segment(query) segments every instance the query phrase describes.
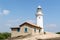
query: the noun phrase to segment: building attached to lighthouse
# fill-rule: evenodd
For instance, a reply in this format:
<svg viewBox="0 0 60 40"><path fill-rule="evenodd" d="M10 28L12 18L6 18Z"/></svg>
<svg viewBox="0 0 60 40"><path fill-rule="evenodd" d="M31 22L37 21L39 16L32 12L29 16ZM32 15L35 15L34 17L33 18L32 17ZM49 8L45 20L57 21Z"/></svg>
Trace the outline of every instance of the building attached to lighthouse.
<svg viewBox="0 0 60 40"><path fill-rule="evenodd" d="M36 24L33 24L29 22L25 22L20 25L18 26L20 27L11 27L11 37L12 37L15 38L13 37L17 38L23 36L31 35L35 35L39 34L40 35L44 33L43 24L43 17L42 8L39 6L38 6L36 14L36 18L37 22Z"/></svg>

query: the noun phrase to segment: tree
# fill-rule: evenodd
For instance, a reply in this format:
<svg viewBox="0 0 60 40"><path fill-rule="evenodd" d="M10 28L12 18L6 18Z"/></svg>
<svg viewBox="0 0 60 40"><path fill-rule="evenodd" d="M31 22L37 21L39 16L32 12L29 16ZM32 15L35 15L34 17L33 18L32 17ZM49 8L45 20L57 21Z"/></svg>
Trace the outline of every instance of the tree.
<svg viewBox="0 0 60 40"><path fill-rule="evenodd" d="M11 33L6 32L4 33L0 33L0 40L7 39L10 37L11 37Z"/></svg>
<svg viewBox="0 0 60 40"><path fill-rule="evenodd" d="M9 37L11 37L11 33L4 32L6 33L2 33L2 34L5 38L6 39Z"/></svg>
<svg viewBox="0 0 60 40"><path fill-rule="evenodd" d="M5 38L2 34L1 32L0 34L0 40L4 40Z"/></svg>
<svg viewBox="0 0 60 40"><path fill-rule="evenodd" d="M58 34L60 34L60 32L55 33Z"/></svg>

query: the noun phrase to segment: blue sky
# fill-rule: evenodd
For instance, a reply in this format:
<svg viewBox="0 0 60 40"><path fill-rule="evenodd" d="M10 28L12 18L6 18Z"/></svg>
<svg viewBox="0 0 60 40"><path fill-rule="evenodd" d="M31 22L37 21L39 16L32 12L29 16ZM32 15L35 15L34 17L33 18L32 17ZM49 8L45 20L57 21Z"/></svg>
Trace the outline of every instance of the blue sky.
<svg viewBox="0 0 60 40"><path fill-rule="evenodd" d="M35 13L36 15L36 10L39 4L42 8L42 9L44 16L44 27L45 31L53 32L57 32L60 31L60 0L0 0L0 32L10 32L10 28L13 27L19 26L20 24L26 21L36 23L36 18Z"/></svg>

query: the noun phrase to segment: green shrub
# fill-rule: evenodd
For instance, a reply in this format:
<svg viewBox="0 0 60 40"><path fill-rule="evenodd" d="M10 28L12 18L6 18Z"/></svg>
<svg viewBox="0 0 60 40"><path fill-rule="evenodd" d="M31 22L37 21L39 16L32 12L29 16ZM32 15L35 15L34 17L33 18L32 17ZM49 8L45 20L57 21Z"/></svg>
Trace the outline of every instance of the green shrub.
<svg viewBox="0 0 60 40"><path fill-rule="evenodd" d="M55 33L58 34L60 34L60 32Z"/></svg>
<svg viewBox="0 0 60 40"><path fill-rule="evenodd" d="M6 33L0 33L0 40L3 39L8 39L6 38L11 37L11 33L4 32Z"/></svg>
<svg viewBox="0 0 60 40"><path fill-rule="evenodd" d="M46 34L46 32L43 33Z"/></svg>

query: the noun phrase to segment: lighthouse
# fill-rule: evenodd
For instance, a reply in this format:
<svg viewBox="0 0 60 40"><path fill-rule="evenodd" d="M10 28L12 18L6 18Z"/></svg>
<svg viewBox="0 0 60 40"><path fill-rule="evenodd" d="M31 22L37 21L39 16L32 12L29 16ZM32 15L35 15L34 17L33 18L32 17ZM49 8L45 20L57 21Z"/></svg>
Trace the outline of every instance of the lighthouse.
<svg viewBox="0 0 60 40"><path fill-rule="evenodd" d="M41 33L44 33L43 24L43 15L41 6L38 6L37 9L36 16L37 22L37 26L41 27L42 29L41 28Z"/></svg>

